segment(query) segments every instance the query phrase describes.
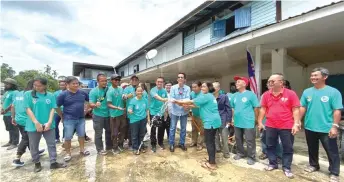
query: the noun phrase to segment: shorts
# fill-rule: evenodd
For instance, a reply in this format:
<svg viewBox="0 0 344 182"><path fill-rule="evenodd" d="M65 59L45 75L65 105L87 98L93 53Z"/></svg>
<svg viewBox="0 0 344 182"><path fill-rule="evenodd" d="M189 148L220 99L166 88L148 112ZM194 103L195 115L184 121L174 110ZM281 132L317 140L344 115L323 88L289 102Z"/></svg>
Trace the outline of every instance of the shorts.
<svg viewBox="0 0 344 182"><path fill-rule="evenodd" d="M80 137L84 137L85 135L85 120L83 117L82 119L76 120L65 120L63 121L64 131L64 136L65 140L71 140L73 137L75 129L77 134Z"/></svg>

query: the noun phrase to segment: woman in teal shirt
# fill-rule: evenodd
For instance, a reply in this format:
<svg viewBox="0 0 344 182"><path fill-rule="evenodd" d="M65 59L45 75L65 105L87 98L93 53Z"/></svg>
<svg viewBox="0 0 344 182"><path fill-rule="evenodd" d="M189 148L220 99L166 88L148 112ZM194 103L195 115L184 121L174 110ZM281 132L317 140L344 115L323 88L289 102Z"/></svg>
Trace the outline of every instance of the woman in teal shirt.
<svg viewBox="0 0 344 182"><path fill-rule="evenodd" d="M135 155L139 155L140 153L140 148L143 153L145 153L145 148L142 147L143 141L146 132L146 128L148 113L148 101L143 96L143 88L139 86L135 88L136 95L130 102L128 106L128 111L130 122L131 136L132 142L132 146Z"/></svg>
<svg viewBox="0 0 344 182"><path fill-rule="evenodd" d="M180 105L187 105L191 107L199 107L200 111L200 116L203 122L204 127L204 131L205 141L209 158L209 160L203 163L202 167L213 170L216 169L215 155L216 151L215 148L215 135L217 130L221 125L221 119L219 114L218 107L216 99L213 94L215 90L212 83L208 82L204 82L201 89L203 94L201 94L196 98L192 100L174 100L174 102Z"/></svg>
<svg viewBox="0 0 344 182"><path fill-rule="evenodd" d="M29 144L32 160L35 164L34 172L38 172L42 170L39 153L39 145L42 134L45 139L47 144L51 164L49 169L63 168L67 166L56 162L57 155L56 150L55 135L55 131L54 114L54 110L56 107L56 103L55 98L53 94L46 91L48 81L44 78L39 78L34 80L34 90L25 92L24 97L24 106L26 110L28 117L25 128L28 133L29 139Z"/></svg>

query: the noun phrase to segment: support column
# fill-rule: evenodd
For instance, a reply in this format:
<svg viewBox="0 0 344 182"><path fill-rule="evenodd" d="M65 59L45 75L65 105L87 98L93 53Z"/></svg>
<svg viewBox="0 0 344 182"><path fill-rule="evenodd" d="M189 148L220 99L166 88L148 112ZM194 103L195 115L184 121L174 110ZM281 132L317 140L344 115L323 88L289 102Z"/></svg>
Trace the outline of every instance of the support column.
<svg viewBox="0 0 344 182"><path fill-rule="evenodd" d="M272 62L272 67L271 69L272 73L279 73L283 74L285 79L287 78L286 72L287 64L287 59L286 54L287 56L287 50L285 48L281 48L277 50L272 50L271 54Z"/></svg>
<svg viewBox="0 0 344 182"><path fill-rule="evenodd" d="M255 74L257 85L258 98L260 101L261 93L261 89L262 87L261 82L262 84L261 80L262 64L262 54L261 45L257 45L256 47L255 54Z"/></svg>

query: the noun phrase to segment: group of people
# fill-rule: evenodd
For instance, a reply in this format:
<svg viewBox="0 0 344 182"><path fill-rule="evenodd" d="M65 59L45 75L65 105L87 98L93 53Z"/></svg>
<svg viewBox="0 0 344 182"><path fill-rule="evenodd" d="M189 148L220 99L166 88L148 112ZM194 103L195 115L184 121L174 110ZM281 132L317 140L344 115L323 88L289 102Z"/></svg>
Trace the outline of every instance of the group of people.
<svg viewBox="0 0 344 182"><path fill-rule="evenodd" d="M249 165L256 164L256 127L261 133L263 158L268 158L269 164L265 169L269 172L278 168L278 157L281 161L284 174L289 178L294 178L291 168L293 153L294 136L301 128L303 115L305 116L304 125L309 155L309 166L304 170L310 173L319 170L319 140L327 153L329 161L330 181L339 181L340 158L336 139L338 134L339 123L341 119L342 97L339 90L325 84L330 72L324 68L317 68L312 71L310 80L314 86L305 90L300 100L295 92L288 88L282 74L272 74L267 82L268 91L262 94L260 102L256 94L246 89L249 85L249 79L245 77L234 76L236 92L226 94L220 87L220 82L202 82L197 81L192 83L192 89L186 85L186 73L178 73L177 84L173 85L162 77L156 78L156 86L150 89L149 95L144 83L139 83L138 76L132 76L129 85L125 87L121 87L121 76L115 74L111 76L109 86L107 76L100 73L97 77L98 86L92 89L89 94L79 89L79 80L72 76L61 82L66 83L66 90L52 94L46 91L47 81L41 78L29 82L27 91L15 92L16 82L11 79L5 79L6 89L2 110L6 127L10 134L9 149L15 148L19 141L17 131L18 127L22 135L22 139L19 145L16 159L13 163L21 166L20 156L25 152L27 146L30 150L36 173L42 169L38 158L43 151L39 149L39 142L43 134L47 143L52 169L66 166L56 162L56 143L59 139L58 128L55 133L56 122L63 121L63 136L66 155L63 159L67 162L71 160L71 140L76 131L80 147L80 155L86 156L91 153L84 148L85 138L85 114L89 109L93 109L93 127L95 132L94 141L98 154L105 155L111 150L115 155L125 150L124 143L128 143L128 148L136 155L146 152L147 147L143 141L146 134L150 133L151 150L156 153L158 145L164 151L164 136L166 131L168 140L170 152L174 152L177 145L181 150L188 151L185 140L187 122L190 110L192 114L192 142L190 146L201 150L206 147L209 158L202 162L202 167L212 170L217 169L215 157L216 153L222 151L224 159L230 157L228 138L234 135L238 153L234 157L235 161L246 157ZM178 146L175 142L176 125L180 120L180 134ZM103 143L102 136L105 130L105 149ZM152 127L147 132L147 123ZM244 141L247 145L247 153L244 148Z"/></svg>

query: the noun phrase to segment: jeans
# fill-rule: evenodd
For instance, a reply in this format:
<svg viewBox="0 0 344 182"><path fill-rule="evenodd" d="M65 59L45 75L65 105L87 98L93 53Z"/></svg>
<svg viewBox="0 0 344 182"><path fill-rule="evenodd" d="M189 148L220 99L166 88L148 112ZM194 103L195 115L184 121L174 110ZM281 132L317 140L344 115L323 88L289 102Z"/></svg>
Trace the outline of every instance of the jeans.
<svg viewBox="0 0 344 182"><path fill-rule="evenodd" d="M263 130L262 134L261 132L261 140L262 152L263 154L267 154L266 136L266 130ZM280 157L278 158L282 159L282 151L283 151L280 139L279 140L279 141L277 145L276 152L277 157Z"/></svg>
<svg viewBox="0 0 344 182"><path fill-rule="evenodd" d="M269 159L269 165L275 168L278 168L277 158L276 154L276 150L278 143L278 138L282 139L281 140L282 145L283 149L282 162L282 167L284 171L286 169L290 171L293 158L293 151L294 137L291 132L291 129L281 129L266 127L266 133L267 155Z"/></svg>
<svg viewBox="0 0 344 182"><path fill-rule="evenodd" d="M127 132L127 123L126 119L124 115L120 115L122 116L112 117L110 118L111 136L111 137L113 144L113 149L117 149L119 145L123 148L124 138Z"/></svg>
<svg viewBox="0 0 344 182"><path fill-rule="evenodd" d="M57 113L54 114L55 126L55 132L56 138L54 139L59 140L60 140L60 137L59 126L61 118L60 117ZM63 133L63 139L64 137L64 131Z"/></svg>
<svg viewBox="0 0 344 182"><path fill-rule="evenodd" d="M10 116L3 116L3 120L5 124L6 130L7 131L9 132L9 140L10 138L9 143L12 145L18 145L19 141L19 131L18 127L13 125L12 122L12 117Z"/></svg>
<svg viewBox="0 0 344 182"><path fill-rule="evenodd" d="M174 115L172 114L170 130L169 143L172 146L174 146L175 142L175 135L177 123L178 119L180 119L180 127L181 129L180 134L180 138L179 145L184 145L185 143L186 131L187 119L188 115L180 116Z"/></svg>
<svg viewBox="0 0 344 182"><path fill-rule="evenodd" d="M163 121L161 126L157 128L158 127L153 126L151 127L151 131L150 136L151 144L152 146L156 146L158 142L159 145L163 145L164 136L165 130L167 130L169 129L168 122L167 123L162 115L162 121ZM155 116L151 115L150 114L150 118L152 118ZM158 133L155 131L158 130Z"/></svg>
<svg viewBox="0 0 344 182"><path fill-rule="evenodd" d="M64 126L65 140L69 141L73 138L74 132L75 130L79 138L85 137L85 120L83 117L82 119L76 120L64 120L63 124Z"/></svg>
<svg viewBox="0 0 344 182"><path fill-rule="evenodd" d="M33 163L37 163L40 162L39 148L39 144L42 136L45 138L48 149L50 161L51 164L56 162L57 155L56 150L55 135L55 131L54 129L50 129L50 130L43 132L27 132L29 137L29 141L30 151L32 158Z"/></svg>
<svg viewBox="0 0 344 182"><path fill-rule="evenodd" d="M23 155L26 151L26 148L29 147L29 139L28 134L25 130L25 126L22 126L18 124L17 126L19 129L20 133L22 137L22 138L18 146L17 151L17 155L19 156Z"/></svg>
<svg viewBox="0 0 344 182"><path fill-rule="evenodd" d="M256 129L254 128L241 128L235 127L235 140L237 145L238 155L242 156L246 156L243 144L244 140L244 134L247 145L247 156L253 159L255 159L256 153L256 144L255 140L256 134Z"/></svg>
<svg viewBox="0 0 344 182"><path fill-rule="evenodd" d="M329 163L329 168L330 173L334 175L339 176L340 168L340 160L337 142L337 138L329 138L328 133L326 133L314 132L306 129L305 131L307 144L308 145L309 161L310 166L312 166L318 169L320 169L319 160L319 139L325 151L326 151Z"/></svg>
<svg viewBox="0 0 344 182"><path fill-rule="evenodd" d="M138 150L139 149L139 145L143 144L143 139L145 135L146 129L147 120L145 117L145 119L132 123L130 123L131 133L132 147L134 150Z"/></svg>
<svg viewBox="0 0 344 182"><path fill-rule="evenodd" d="M203 146L204 140L204 129L202 120L199 117L193 116L192 129L192 143L195 144L200 145L198 146Z"/></svg>
<svg viewBox="0 0 344 182"><path fill-rule="evenodd" d="M209 159L209 163L211 164L215 164L216 163L215 160L216 149L215 148L215 136L217 129L212 128L210 129L204 129L204 134L206 146Z"/></svg>
<svg viewBox="0 0 344 182"><path fill-rule="evenodd" d="M102 137L103 133L103 130L105 130L105 136L106 150L110 150L114 147L112 146L111 133L109 117L102 117L94 115L93 116L93 126L95 133L95 142L96 148L98 152L104 149Z"/></svg>
<svg viewBox="0 0 344 182"><path fill-rule="evenodd" d="M223 156L224 155L229 155L229 149L228 142L229 130L226 128L219 128L216 133L215 139L216 149L221 149L220 145L221 146L222 145ZM222 140L222 144L221 142Z"/></svg>

